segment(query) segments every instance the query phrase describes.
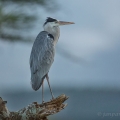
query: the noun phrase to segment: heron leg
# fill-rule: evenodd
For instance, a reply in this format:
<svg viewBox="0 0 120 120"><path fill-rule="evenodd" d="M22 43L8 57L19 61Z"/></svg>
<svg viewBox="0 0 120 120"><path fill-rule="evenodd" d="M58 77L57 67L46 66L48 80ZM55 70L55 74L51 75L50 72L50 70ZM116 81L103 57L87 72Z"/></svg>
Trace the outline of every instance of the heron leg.
<svg viewBox="0 0 120 120"><path fill-rule="evenodd" d="M42 87L42 103L44 103L44 80L43 78Z"/></svg>
<svg viewBox="0 0 120 120"><path fill-rule="evenodd" d="M54 96L52 90L50 86L48 73L47 72L46 77L49 87L51 94L53 100L54 98Z"/></svg>

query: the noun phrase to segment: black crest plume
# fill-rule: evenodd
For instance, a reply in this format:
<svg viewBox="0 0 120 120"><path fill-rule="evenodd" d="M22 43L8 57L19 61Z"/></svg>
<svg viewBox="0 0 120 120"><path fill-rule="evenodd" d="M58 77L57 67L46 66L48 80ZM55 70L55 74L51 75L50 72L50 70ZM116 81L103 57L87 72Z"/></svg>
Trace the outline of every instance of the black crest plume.
<svg viewBox="0 0 120 120"><path fill-rule="evenodd" d="M52 22L57 21L56 19L49 17L47 17L46 22L45 21L44 25L48 23L48 22Z"/></svg>

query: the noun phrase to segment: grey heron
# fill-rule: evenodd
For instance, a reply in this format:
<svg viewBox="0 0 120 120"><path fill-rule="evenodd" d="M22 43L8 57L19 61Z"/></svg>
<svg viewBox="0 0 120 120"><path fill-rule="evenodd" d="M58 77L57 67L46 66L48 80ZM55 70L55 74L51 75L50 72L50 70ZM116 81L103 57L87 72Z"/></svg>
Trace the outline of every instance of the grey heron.
<svg viewBox="0 0 120 120"><path fill-rule="evenodd" d="M45 31L40 32L36 38L33 45L31 52L30 59L31 78L31 82L32 88L36 91L42 86L42 103L43 101L43 83L45 78L46 78L48 83L52 98L52 99L54 98L51 87L50 86L49 80L48 73L52 64L54 60L55 52L56 42L57 44L60 34L60 30L59 26L64 25L74 24L75 23L71 22L60 21L56 19L49 17L48 17L45 22L43 26L44 30Z"/></svg>

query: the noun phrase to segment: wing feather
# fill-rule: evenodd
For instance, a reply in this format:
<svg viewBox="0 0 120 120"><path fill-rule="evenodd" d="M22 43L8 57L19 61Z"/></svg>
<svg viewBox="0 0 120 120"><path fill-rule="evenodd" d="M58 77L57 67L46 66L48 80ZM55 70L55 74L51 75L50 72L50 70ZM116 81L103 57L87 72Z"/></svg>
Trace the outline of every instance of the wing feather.
<svg viewBox="0 0 120 120"><path fill-rule="evenodd" d="M39 33L33 45L30 57L30 61L31 77L31 81L32 87L34 90L38 90L39 89L46 74L48 73L51 66L54 60L55 48L54 50L53 38L49 37L48 35L49 33L45 31L43 31Z"/></svg>

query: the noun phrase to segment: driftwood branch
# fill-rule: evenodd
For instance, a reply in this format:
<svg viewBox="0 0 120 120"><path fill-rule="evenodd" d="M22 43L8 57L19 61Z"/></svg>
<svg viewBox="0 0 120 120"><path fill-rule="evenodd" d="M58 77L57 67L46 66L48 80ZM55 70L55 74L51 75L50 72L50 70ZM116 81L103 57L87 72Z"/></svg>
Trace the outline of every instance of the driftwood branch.
<svg viewBox="0 0 120 120"><path fill-rule="evenodd" d="M54 114L59 112L66 107L67 104L63 104L63 102L67 100L69 98L65 95L63 94L54 99L48 102L46 102L42 104L38 104L37 102L32 102L34 103L30 104L26 107L16 112L10 112L6 106L5 103L6 105L7 101L4 101L1 97L0 100L0 120L47 120L47 116Z"/></svg>

